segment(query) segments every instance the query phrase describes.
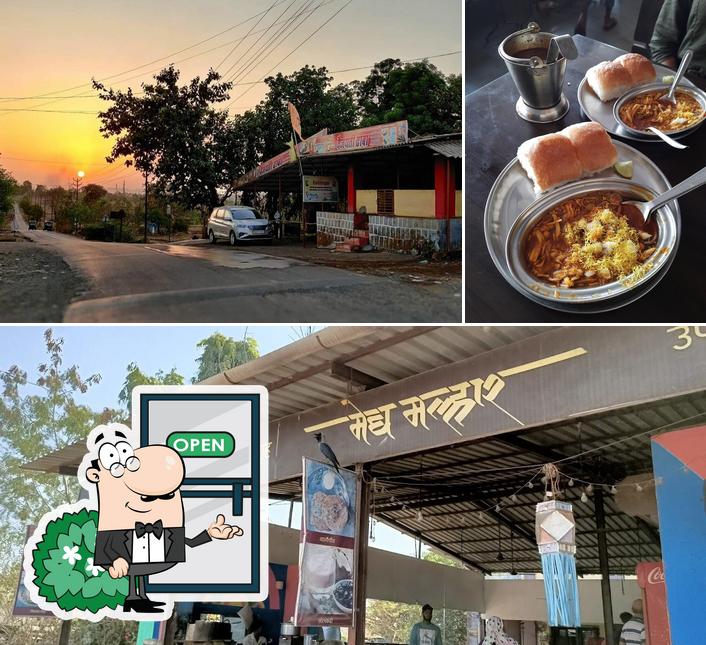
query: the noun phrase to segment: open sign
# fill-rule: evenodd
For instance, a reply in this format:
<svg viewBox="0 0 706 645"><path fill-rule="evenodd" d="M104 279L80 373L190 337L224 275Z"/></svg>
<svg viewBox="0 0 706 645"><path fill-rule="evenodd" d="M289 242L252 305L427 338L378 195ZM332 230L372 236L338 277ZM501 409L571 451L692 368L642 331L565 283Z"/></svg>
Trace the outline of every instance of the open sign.
<svg viewBox="0 0 706 645"><path fill-rule="evenodd" d="M235 442L233 436L226 432L173 432L167 438L166 444L175 450L183 457L187 457L191 458L196 457L228 457L233 454L235 447Z"/></svg>

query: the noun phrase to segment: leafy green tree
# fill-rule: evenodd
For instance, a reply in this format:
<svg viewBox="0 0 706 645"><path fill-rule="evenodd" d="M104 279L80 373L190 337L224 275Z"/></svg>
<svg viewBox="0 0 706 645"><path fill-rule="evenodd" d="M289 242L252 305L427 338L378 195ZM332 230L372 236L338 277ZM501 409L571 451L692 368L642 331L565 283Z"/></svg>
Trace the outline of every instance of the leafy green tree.
<svg viewBox="0 0 706 645"><path fill-rule="evenodd" d="M79 487L76 478L65 474L47 474L24 470L22 465L75 443L84 442L89 431L98 424L111 422L117 419L116 411L108 409L96 412L81 402L81 398L91 387L100 382L100 374L83 377L76 365L68 366L63 365L63 341L49 329L43 333L47 359L38 365L32 376L18 365L0 367L0 457L3 463L3 475L0 479L0 497L2 504L0 511L0 643L56 642L61 621L42 619L11 618L10 613L19 574L26 525L37 523L41 515L61 504L78 501ZM134 625L121 625L118 632L112 621L95 624L74 621L74 642L130 642L112 635L135 632Z"/></svg>
<svg viewBox="0 0 706 645"><path fill-rule="evenodd" d="M325 67L314 67L308 65L288 75L279 74L264 79L269 88L266 97L256 108L259 153L264 160L283 151L292 135L290 119L287 103L291 102L296 106L301 118L302 132L304 139L327 127L330 133L354 128L357 122L355 99L352 89L345 85L331 86L333 78Z"/></svg>
<svg viewBox="0 0 706 645"><path fill-rule="evenodd" d="M12 207L14 194L18 191L18 185L14 178L7 170L0 166L0 215L4 214L10 211Z"/></svg>
<svg viewBox="0 0 706 645"><path fill-rule="evenodd" d="M131 410L132 391L134 387L141 385L183 385L185 381L183 376L178 373L174 367L168 373L161 370L157 371L154 375L147 374L140 369L136 363L132 362L127 367L127 373L121 390L118 396L118 400L121 405L129 411Z"/></svg>
<svg viewBox="0 0 706 645"><path fill-rule="evenodd" d="M100 98L113 104L98 115L102 122L100 130L106 138L114 138L114 144L108 162L113 162L125 156L127 166L134 166L144 174L154 178L154 186L157 192L181 203L187 208L200 208L204 214L221 203L232 190L232 181L244 172L239 153L239 141L225 111L217 111L213 106L228 99L231 82L221 82L218 72L210 70L203 79L196 77L184 86L179 84L180 72L172 66L164 69L154 77L154 83L144 84L142 95L138 96L130 89L122 91L107 88L94 80L94 88L99 91ZM225 189L224 195L218 195L221 188Z"/></svg>
<svg viewBox="0 0 706 645"><path fill-rule="evenodd" d="M426 60L412 63L403 64L397 59L385 59L375 65L366 79L351 84L356 93L363 125L370 125L407 119L411 130L416 134L447 133L460 131L462 98L460 78L454 75L447 77L434 66Z"/></svg>
<svg viewBox="0 0 706 645"><path fill-rule="evenodd" d="M201 349L201 355L197 359L198 371L197 376L192 379L195 384L212 376L248 362L259 357L259 349L256 339L247 336L242 340L236 340L219 332L215 333L197 343L197 347Z"/></svg>
<svg viewBox="0 0 706 645"><path fill-rule="evenodd" d="M102 199L107 196L108 192L103 186L97 184L89 183L82 190L84 202L90 205L94 205Z"/></svg>

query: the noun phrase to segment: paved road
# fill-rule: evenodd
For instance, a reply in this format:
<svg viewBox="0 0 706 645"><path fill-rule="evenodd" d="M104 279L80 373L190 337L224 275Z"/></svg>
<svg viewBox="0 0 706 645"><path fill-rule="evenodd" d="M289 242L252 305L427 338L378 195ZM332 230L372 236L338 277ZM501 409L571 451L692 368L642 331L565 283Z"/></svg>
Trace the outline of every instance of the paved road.
<svg viewBox="0 0 706 645"><path fill-rule="evenodd" d="M312 265L301 261L232 248L222 244L162 244L148 245L91 242L55 232L29 231L24 234L38 244L59 253L68 264L88 280L89 291L67 308L64 318L66 322L283 322L292 323L321 322L459 322L461 317L461 285L411 285L392 278L366 276L339 269Z"/></svg>

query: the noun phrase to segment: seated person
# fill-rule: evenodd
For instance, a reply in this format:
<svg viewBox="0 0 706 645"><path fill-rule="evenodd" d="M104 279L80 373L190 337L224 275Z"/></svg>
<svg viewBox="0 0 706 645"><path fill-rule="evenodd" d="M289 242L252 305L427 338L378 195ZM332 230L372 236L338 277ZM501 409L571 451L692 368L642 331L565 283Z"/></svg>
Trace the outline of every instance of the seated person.
<svg viewBox="0 0 706 645"><path fill-rule="evenodd" d="M660 12L650 43L651 54L654 61L673 69L677 68L680 60L686 50L691 49L694 54L688 72L689 78L697 84L703 87L706 82L706 7L703 0L666 0Z"/></svg>

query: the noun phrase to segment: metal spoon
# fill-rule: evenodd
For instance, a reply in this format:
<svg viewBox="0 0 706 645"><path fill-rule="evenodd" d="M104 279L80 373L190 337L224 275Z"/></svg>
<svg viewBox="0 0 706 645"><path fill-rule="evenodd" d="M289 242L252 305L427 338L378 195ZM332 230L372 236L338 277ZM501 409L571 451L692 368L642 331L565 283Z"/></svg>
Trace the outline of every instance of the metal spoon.
<svg viewBox="0 0 706 645"><path fill-rule="evenodd" d="M676 106L676 100L674 97L675 90L687 70L692 58L693 54L692 50L686 50L676 74L673 80L668 94L659 97L659 101L665 104Z"/></svg>
<svg viewBox="0 0 706 645"><path fill-rule="evenodd" d="M705 184L706 184L706 167L705 167L667 191L647 202L629 201L623 202L623 205L631 205L637 208L647 222L652 212L669 202Z"/></svg>
<svg viewBox="0 0 706 645"><path fill-rule="evenodd" d="M674 139L670 137L665 133L653 126L648 126L648 130L652 132L658 136L664 141L671 146L678 149L686 149L688 146L680 143Z"/></svg>

